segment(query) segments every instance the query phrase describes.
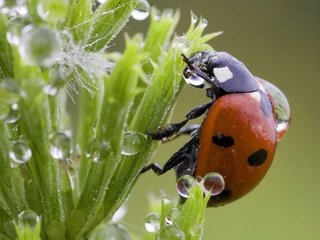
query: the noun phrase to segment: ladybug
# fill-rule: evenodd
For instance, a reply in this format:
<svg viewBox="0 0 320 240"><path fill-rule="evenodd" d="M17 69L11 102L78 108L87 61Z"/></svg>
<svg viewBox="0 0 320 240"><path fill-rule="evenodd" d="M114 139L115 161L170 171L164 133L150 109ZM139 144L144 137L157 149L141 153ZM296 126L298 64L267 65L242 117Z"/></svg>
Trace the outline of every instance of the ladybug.
<svg viewBox="0 0 320 240"><path fill-rule="evenodd" d="M200 179L210 173L217 173L223 179L223 188L218 193L211 196L207 206L214 207L220 206L236 200L248 193L260 182L267 172L272 162L279 139L283 137L288 128L290 117L290 111L287 99L279 89L270 83L254 76L244 64L226 52L211 51L196 52L189 58L182 54L183 59L186 64L183 75L187 83L195 87L205 89L210 101L193 109L186 115L186 119L178 123L170 124L153 133L149 134L152 139L165 141L170 140L182 134L190 134L192 138L167 161L163 167L155 163L151 163L143 168L142 172L153 170L157 175L161 175L174 167L177 178L187 175ZM189 120L199 117L204 114L204 119L201 125L185 126Z"/></svg>

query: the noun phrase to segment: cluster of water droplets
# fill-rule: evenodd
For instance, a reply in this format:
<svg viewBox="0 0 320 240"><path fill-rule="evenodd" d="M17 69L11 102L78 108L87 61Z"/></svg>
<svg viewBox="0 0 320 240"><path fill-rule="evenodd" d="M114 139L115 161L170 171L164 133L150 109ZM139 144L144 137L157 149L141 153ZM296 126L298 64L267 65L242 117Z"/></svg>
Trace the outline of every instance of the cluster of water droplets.
<svg viewBox="0 0 320 240"><path fill-rule="evenodd" d="M146 231L152 233L157 234L157 239L170 239L183 240L185 239L185 235L183 231L177 226L174 223L174 221L177 216L173 216L174 214L173 215L166 218L165 226L161 228L161 217L159 214L155 213L149 213L145 218L145 227ZM173 207L172 212L178 211L178 210L174 208Z"/></svg>
<svg viewBox="0 0 320 240"><path fill-rule="evenodd" d="M17 130L18 126L18 120L20 119L19 104L20 99L25 97L25 94L20 88L15 80L10 78L6 78L1 80L0 87L0 120L7 124L13 133ZM8 155L11 162L10 162L12 167L17 167L25 163L30 160L32 156L32 152L30 147L28 143L22 135L16 138L10 143L10 147Z"/></svg>
<svg viewBox="0 0 320 240"><path fill-rule="evenodd" d="M225 182L223 176L218 173L214 172L206 174L203 178L199 177L195 178L193 176L189 175L185 175L181 177L177 180L176 187L177 191L181 197L186 198L188 198L191 187L195 185L196 184L200 184L206 194L210 194L211 196L215 196L219 194L224 190L225 186Z"/></svg>
<svg viewBox="0 0 320 240"><path fill-rule="evenodd" d="M6 15L12 19L18 18L22 18L27 16L28 14L28 9L26 5L26 1L24 0L11 0L13 1L0 0L0 11L1 13Z"/></svg>
<svg viewBox="0 0 320 240"><path fill-rule="evenodd" d="M93 94L93 90L97 84L91 82L99 79L106 74L106 71L112 68L113 64L105 58L104 52L88 52L84 43L75 44L71 31L68 29L58 31L51 27L56 25L65 17L69 4L67 0L38 0L36 9L39 16L49 24L45 25L30 25L30 16L28 12L26 0L6 1L0 0L0 12L6 15L9 19L7 29L7 39L9 43L17 47L21 56L26 64L37 65L48 68L50 74L49 81L43 89L45 93L51 96L55 96L62 85L67 84L69 92L73 93L77 92L78 86L83 87ZM86 73L88 77L84 77L82 72ZM73 74L73 78L69 77ZM51 69L54 65L54 70Z"/></svg>
<svg viewBox="0 0 320 240"><path fill-rule="evenodd" d="M176 223L179 216L179 208L172 208L168 213L165 218L165 222L163 227L161 224L162 219L160 215L156 213L152 213L148 214L145 218L145 227L146 231L156 234L158 240L168 239L185 240L185 234L182 230ZM225 189L225 184L223 176L216 172L212 172L205 175L203 178L199 177L195 178L189 175L185 175L181 177L177 180L177 190L180 196L187 199L190 195L189 195L191 187L196 184L202 186L204 192L212 196L215 196L221 193ZM199 224L196 224L190 228L189 232L190 236L203 236L203 225Z"/></svg>

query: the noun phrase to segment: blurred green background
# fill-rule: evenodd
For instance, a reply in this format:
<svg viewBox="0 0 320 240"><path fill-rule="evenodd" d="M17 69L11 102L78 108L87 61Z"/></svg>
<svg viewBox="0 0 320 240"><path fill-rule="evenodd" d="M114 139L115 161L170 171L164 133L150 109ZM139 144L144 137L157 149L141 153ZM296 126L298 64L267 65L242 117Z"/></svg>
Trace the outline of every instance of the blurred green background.
<svg viewBox="0 0 320 240"><path fill-rule="evenodd" d="M180 9L181 18L177 31L180 35L186 30L190 23L190 11L207 18L209 24L205 32L211 32L223 30L225 34L209 42L215 49L229 52L245 63L254 74L270 81L283 90L290 102L292 113L292 121L288 134L279 144L273 164L266 177L254 191L237 201L224 207L207 209L207 213L204 239L260 239L288 239L293 240L308 239L320 239L320 158L317 152L320 148L319 140L320 134L320 78L320 0L270 0L266 1L232 0L219 1L211 0L162 0L149 2L160 9L169 8ZM159 196L163 189L170 197L176 197L174 173L172 172L159 177L151 173L144 174L139 180L127 204L128 213L123 221L130 225L128 229L138 235L143 232L143 220L148 211L148 194L152 193ZM203 91L186 86L182 91L175 108L173 121L183 120L185 114L192 108L207 101ZM184 142L186 137L173 142L162 145L157 154L152 160L163 164ZM147 21L139 22L132 20L125 31L134 33L146 28Z"/></svg>

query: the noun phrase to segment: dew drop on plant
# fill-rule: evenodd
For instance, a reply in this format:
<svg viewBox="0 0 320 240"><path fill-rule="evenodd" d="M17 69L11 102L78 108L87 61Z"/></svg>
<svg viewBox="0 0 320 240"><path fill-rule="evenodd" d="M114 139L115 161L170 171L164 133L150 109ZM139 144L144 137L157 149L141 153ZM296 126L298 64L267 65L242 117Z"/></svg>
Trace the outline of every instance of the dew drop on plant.
<svg viewBox="0 0 320 240"><path fill-rule="evenodd" d="M21 40L21 44L19 49L21 54L24 59L30 63L34 63L49 67L50 66L55 63L60 53L60 47L59 41L57 35L55 31L45 27L38 27L26 26L23 30L23 32Z"/></svg>
<svg viewBox="0 0 320 240"><path fill-rule="evenodd" d="M183 49L182 50L183 53L187 53L188 50L190 46L190 43L186 37L182 36L177 36L179 37L175 37L172 43L172 47L177 48Z"/></svg>
<svg viewBox="0 0 320 240"><path fill-rule="evenodd" d="M8 114L5 119L4 118L5 123L9 124L16 123L19 119L20 117L18 109L19 108L18 104L15 103L10 106L10 110Z"/></svg>
<svg viewBox="0 0 320 240"><path fill-rule="evenodd" d="M92 157L98 150L99 146L99 142L96 138L92 138L88 143L85 150L85 156L88 158Z"/></svg>
<svg viewBox="0 0 320 240"><path fill-rule="evenodd" d="M205 175L202 180L203 187L206 192L213 196L215 196L219 194L224 190L225 186L225 182L223 176L218 173L214 172L213 172Z"/></svg>
<svg viewBox="0 0 320 240"><path fill-rule="evenodd" d="M64 17L67 11L68 3L68 1L64 0L58 0L60 1L54 0L39 0L37 7L37 10L38 14L43 20L48 21L53 23L56 22Z"/></svg>
<svg viewBox="0 0 320 240"><path fill-rule="evenodd" d="M159 240L183 240L185 239L185 235L183 231L181 229L174 225L169 225L164 227L160 230L160 231L157 238Z"/></svg>
<svg viewBox="0 0 320 240"><path fill-rule="evenodd" d="M16 8L17 15L20 17L24 17L28 15L28 8L26 6L22 5L18 6Z"/></svg>
<svg viewBox="0 0 320 240"><path fill-rule="evenodd" d="M151 213L147 215L145 219L145 227L146 231L153 233L158 232L160 229L160 218L159 214L153 213Z"/></svg>
<svg viewBox="0 0 320 240"><path fill-rule="evenodd" d="M54 86L50 84L47 85L46 84L43 88L43 90L47 95L51 96L55 96L58 92L58 88L57 88Z"/></svg>
<svg viewBox="0 0 320 240"><path fill-rule="evenodd" d="M54 68L49 73L48 80L49 78L49 84L45 85L43 89L43 90L46 94L50 96L54 96L58 93L59 89L63 87L65 84L66 83L60 69Z"/></svg>
<svg viewBox="0 0 320 240"><path fill-rule="evenodd" d="M17 165L22 164L26 162L31 159L32 153L32 152L29 146L23 141L17 141L12 144L9 154L9 156L12 162L12 167L16 167Z"/></svg>
<svg viewBox="0 0 320 240"><path fill-rule="evenodd" d="M32 229L36 227L36 226L40 221L41 220L40 216L37 215L37 213L31 210L26 210L22 212L18 215L18 224L22 226L27 227Z"/></svg>
<svg viewBox="0 0 320 240"><path fill-rule="evenodd" d="M208 24L208 23L207 19L203 18L201 18L199 24L199 28L202 29L206 28Z"/></svg>
<svg viewBox="0 0 320 240"><path fill-rule="evenodd" d="M104 225L103 225L94 231L90 236L90 240L131 240L131 239L125 228L118 224L111 224L106 226Z"/></svg>
<svg viewBox="0 0 320 240"><path fill-rule="evenodd" d="M276 122L276 128L278 140L282 139L288 131L290 119L290 107L288 101L286 97L278 87L269 82L259 78L259 80L268 94L273 106L274 110L274 115Z"/></svg>
<svg viewBox="0 0 320 240"><path fill-rule="evenodd" d="M166 218L166 223L172 225L174 221L178 218L180 212L179 209L174 207L175 208L172 208L169 212L167 217Z"/></svg>
<svg viewBox="0 0 320 240"><path fill-rule="evenodd" d="M189 196L189 191L191 187L192 187L195 182L195 178L189 175L184 175L177 180L176 187L178 193L181 197L188 198Z"/></svg>
<svg viewBox="0 0 320 240"><path fill-rule="evenodd" d="M11 110L13 111L17 110L17 106L19 105L12 105L17 103L20 97L18 93L12 92L12 87L10 84L11 80L9 79L3 79L0 84L0 120L5 120L8 116Z"/></svg>
<svg viewBox="0 0 320 240"><path fill-rule="evenodd" d="M123 141L122 148L121 152L123 155L130 156L137 154L141 149L146 140L146 136L143 134L138 132L132 131L128 131L123 134Z"/></svg>
<svg viewBox="0 0 320 240"><path fill-rule="evenodd" d="M15 45L19 45L20 41L20 40L19 36L14 33L15 32L9 31L6 33L6 36L7 40L10 44Z"/></svg>
<svg viewBox="0 0 320 240"><path fill-rule="evenodd" d="M66 133L62 132L57 132L51 135L49 142L50 140L50 153L53 159L60 160L67 160L70 158L71 144L71 140L69 136Z"/></svg>
<svg viewBox="0 0 320 240"><path fill-rule="evenodd" d="M149 16L150 12L150 5L148 1L146 0L139 0L134 10L132 11L131 16L136 20L144 20Z"/></svg>
<svg viewBox="0 0 320 240"><path fill-rule="evenodd" d="M196 24L196 23L198 20L198 18L196 14L192 12L191 13L191 22L192 24Z"/></svg>

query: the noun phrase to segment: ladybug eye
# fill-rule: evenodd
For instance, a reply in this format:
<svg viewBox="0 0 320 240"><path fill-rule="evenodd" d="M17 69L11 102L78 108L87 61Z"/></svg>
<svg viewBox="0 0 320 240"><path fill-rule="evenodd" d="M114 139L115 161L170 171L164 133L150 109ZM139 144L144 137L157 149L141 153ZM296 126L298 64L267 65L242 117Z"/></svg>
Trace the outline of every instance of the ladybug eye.
<svg viewBox="0 0 320 240"><path fill-rule="evenodd" d="M211 57L208 61L208 70L212 72L215 67L219 67L221 64L221 60L218 56L215 56Z"/></svg>
<svg viewBox="0 0 320 240"><path fill-rule="evenodd" d="M185 69L185 70L183 74L185 80L188 84L198 88L203 88L205 85L205 80L201 77L192 73L193 72L188 69Z"/></svg>

